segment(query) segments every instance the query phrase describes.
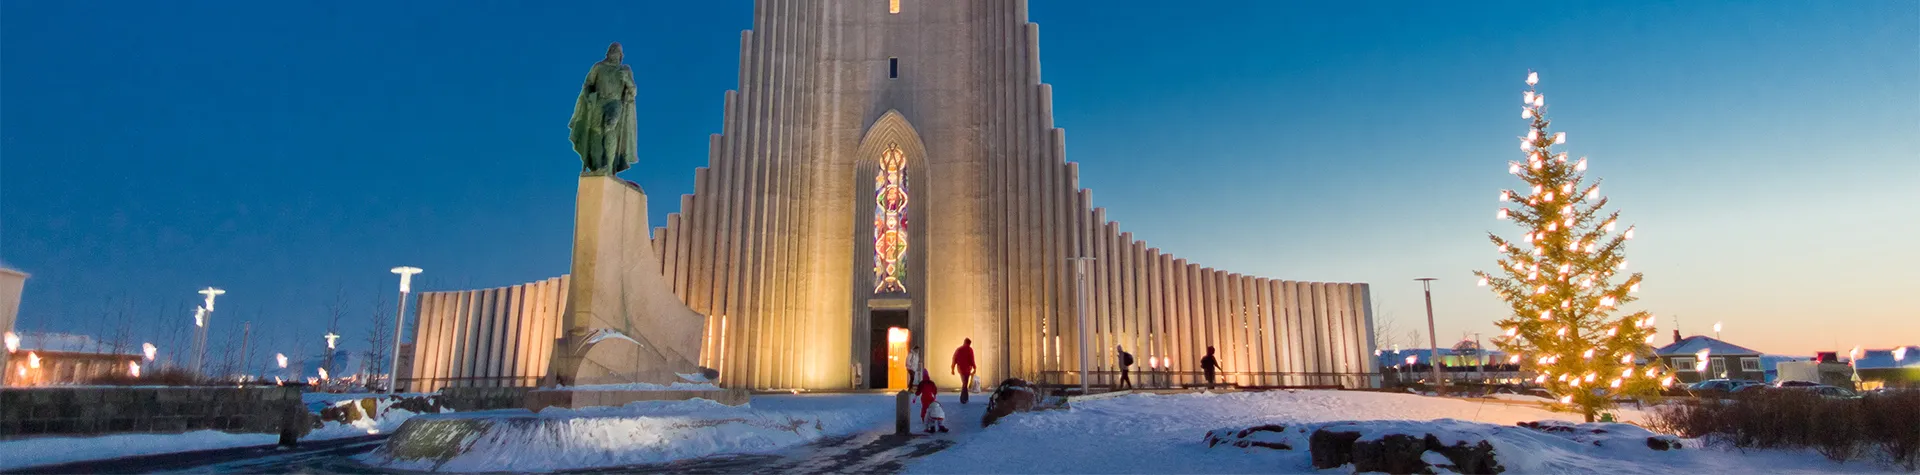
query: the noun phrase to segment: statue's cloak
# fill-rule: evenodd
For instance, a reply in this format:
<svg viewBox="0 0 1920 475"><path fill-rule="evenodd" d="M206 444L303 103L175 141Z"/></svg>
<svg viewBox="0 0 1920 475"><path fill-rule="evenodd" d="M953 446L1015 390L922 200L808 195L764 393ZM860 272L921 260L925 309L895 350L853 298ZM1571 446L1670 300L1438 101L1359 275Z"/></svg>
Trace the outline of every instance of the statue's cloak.
<svg viewBox="0 0 1920 475"><path fill-rule="evenodd" d="M596 74L617 74L624 87L635 87L630 67L624 64L612 65L603 62L596 64L589 72L576 103L569 125L570 131L570 140L583 162L583 172L595 172L597 168L604 167L610 169L605 173L610 175L630 168L637 160L637 116L634 103L620 91L595 90ZM616 102L621 109L619 125L613 130L601 130L602 109L608 101ZM604 151L603 134L613 134L618 141L614 157L595 157ZM608 163L598 163L602 158ZM616 67L608 72L603 69Z"/></svg>

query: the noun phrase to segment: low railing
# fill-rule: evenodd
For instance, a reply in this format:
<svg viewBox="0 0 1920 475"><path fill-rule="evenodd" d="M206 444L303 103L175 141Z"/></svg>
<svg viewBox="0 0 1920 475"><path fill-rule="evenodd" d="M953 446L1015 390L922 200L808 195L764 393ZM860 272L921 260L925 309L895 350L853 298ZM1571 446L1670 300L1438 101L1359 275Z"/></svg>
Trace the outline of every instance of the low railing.
<svg viewBox="0 0 1920 475"><path fill-rule="evenodd" d="M1340 372L1239 372L1215 372L1215 378L1211 385L1217 387L1260 388L1370 388L1379 387L1383 381L1380 373ZM1181 371L1148 368L1144 370L1128 371L1129 382L1133 387L1143 389L1167 389L1209 386L1203 371ZM1051 386L1079 386L1082 371L1040 371L1038 383ZM1119 385L1120 370L1090 370L1085 372L1088 385L1110 388Z"/></svg>
<svg viewBox="0 0 1920 475"><path fill-rule="evenodd" d="M429 392L440 388L453 387L533 387L538 385L543 376L495 376L491 377L454 377L432 378L400 378L401 387L413 392Z"/></svg>

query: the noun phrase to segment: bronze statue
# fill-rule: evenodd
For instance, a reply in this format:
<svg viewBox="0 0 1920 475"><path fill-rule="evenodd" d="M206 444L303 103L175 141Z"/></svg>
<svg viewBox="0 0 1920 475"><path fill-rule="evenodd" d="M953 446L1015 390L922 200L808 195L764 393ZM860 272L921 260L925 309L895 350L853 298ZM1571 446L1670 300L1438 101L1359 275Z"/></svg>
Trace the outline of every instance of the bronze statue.
<svg viewBox="0 0 1920 475"><path fill-rule="evenodd" d="M570 121L570 140L583 163L582 175L613 175L630 167L636 160L636 144L635 103L636 91L630 67L622 63L623 55L620 43L615 42L610 45L604 60L594 64L587 75Z"/></svg>

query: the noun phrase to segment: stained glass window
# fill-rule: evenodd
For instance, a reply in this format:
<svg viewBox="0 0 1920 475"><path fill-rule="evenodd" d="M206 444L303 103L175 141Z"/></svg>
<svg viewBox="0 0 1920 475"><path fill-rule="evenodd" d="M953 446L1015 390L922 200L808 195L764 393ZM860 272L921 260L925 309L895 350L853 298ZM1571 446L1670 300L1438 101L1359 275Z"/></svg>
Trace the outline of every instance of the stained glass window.
<svg viewBox="0 0 1920 475"><path fill-rule="evenodd" d="M904 260L908 242L907 230L909 197L904 174L905 162L904 154L895 144L890 144L882 153L879 161L880 169L876 176L876 203L874 223L875 275L875 293L906 292L904 284L906 266Z"/></svg>

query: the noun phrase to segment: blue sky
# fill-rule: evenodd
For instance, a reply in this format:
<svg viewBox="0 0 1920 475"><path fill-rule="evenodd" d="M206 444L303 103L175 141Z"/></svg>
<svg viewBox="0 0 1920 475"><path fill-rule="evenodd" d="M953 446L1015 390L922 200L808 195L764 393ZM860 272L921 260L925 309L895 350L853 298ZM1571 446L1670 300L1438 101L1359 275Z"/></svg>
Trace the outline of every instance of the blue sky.
<svg viewBox="0 0 1920 475"><path fill-rule="evenodd" d="M1505 307L1470 278L1496 258L1484 232L1519 233L1493 217L1498 189L1519 185L1504 169L1526 127L1518 112L1525 71L1539 69L1557 130L1568 131L1571 154L1588 156L1624 221L1641 226L1628 255L1648 281L1637 305L1692 334L1725 321L1727 339L1765 351L1789 353L1920 343L1920 186L1920 4L1904 0L1728 2L1474 2L1442 5L1401 2L1046 2L1030 7L1042 33L1044 80L1054 85L1056 123L1068 130L1068 153L1099 204L1139 238L1203 264L1289 279L1371 282L1375 300L1403 333L1425 327L1417 277L1439 277L1433 298L1442 340L1488 331ZM257 335L316 346L326 326L326 304L344 291L355 310L342 331L358 339L368 311L391 312L394 265L423 266L419 290L507 285L566 273L575 158L564 127L580 78L610 40L624 43L640 84L642 163L624 175L651 192L658 223L706 160L706 135L719 131L722 93L735 85L739 31L751 25L748 2L14 2L0 3L0 261L32 273L19 316L22 329L103 333L118 308L133 308L143 340L188 321L200 286L224 287L216 333L253 320Z"/></svg>

